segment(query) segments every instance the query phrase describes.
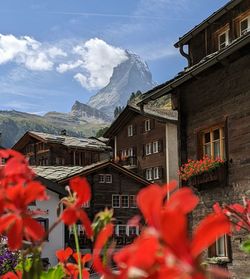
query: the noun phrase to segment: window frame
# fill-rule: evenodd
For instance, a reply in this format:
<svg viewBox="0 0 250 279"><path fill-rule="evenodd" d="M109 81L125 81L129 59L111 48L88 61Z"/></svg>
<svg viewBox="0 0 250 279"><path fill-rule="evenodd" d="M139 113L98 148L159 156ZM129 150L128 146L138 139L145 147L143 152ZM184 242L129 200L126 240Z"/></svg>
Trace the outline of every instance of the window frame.
<svg viewBox="0 0 250 279"><path fill-rule="evenodd" d="M153 167L153 171L152 175L154 180L160 179L160 167ZM155 170L157 170L157 176L155 176Z"/></svg>
<svg viewBox="0 0 250 279"><path fill-rule="evenodd" d="M44 228L45 232L48 232L49 230L49 218L39 217L35 218L35 220ZM46 239L44 240L49 241L49 234L46 234Z"/></svg>
<svg viewBox="0 0 250 279"><path fill-rule="evenodd" d="M98 182L101 184L105 184L106 179L105 178L105 174L99 174L98 177ZM102 176L103 180L101 178Z"/></svg>
<svg viewBox="0 0 250 279"><path fill-rule="evenodd" d="M136 195L129 195L129 202L130 208L137 208L136 197Z"/></svg>
<svg viewBox="0 0 250 279"><path fill-rule="evenodd" d="M219 156L215 157L214 150L214 143L219 141L220 153L219 157L224 160L226 160L226 140L225 129L225 125L219 124L221 125L216 125L212 126L209 128L201 130L199 133L201 137L201 142L198 144L200 145L199 147L201 150L201 157L203 157L207 155L213 159L215 159ZM214 131L217 131L215 130L219 130L219 138L218 140L214 140ZM210 154L206 154L205 151L205 146L208 145L210 146ZM210 136L210 140L207 144L205 141L205 135L208 134L208 132Z"/></svg>
<svg viewBox="0 0 250 279"><path fill-rule="evenodd" d="M250 15L249 15L245 17L241 20L240 19L239 26L240 36L244 36L246 33L250 32ZM247 20L248 26L246 31L245 29L242 33L241 24L243 21L244 21Z"/></svg>
<svg viewBox="0 0 250 279"><path fill-rule="evenodd" d="M133 135L133 125L131 124L129 125L128 126L128 137L132 137Z"/></svg>
<svg viewBox="0 0 250 279"><path fill-rule="evenodd" d="M144 131L147 132L151 130L151 120L150 119L146 119L144 122Z"/></svg>
<svg viewBox="0 0 250 279"><path fill-rule="evenodd" d="M152 143L152 150L153 154L159 153L159 140L155 141ZM154 148L156 145L157 148L156 149Z"/></svg>
<svg viewBox="0 0 250 279"><path fill-rule="evenodd" d="M218 35L218 49L221 50L225 48L225 47L229 45L229 28L228 28L222 32L221 31ZM220 41L221 35L222 37L225 33L225 46L222 47Z"/></svg>
<svg viewBox="0 0 250 279"><path fill-rule="evenodd" d="M113 174L105 174L105 183L107 184L111 184L112 182L112 178L113 180L112 175ZM110 177L110 180L108 181L107 182L107 177Z"/></svg>
<svg viewBox="0 0 250 279"><path fill-rule="evenodd" d="M112 208L121 208L121 199L119 194L112 194ZM119 203L119 205L115 206L114 203L114 198L117 197L118 197Z"/></svg>
<svg viewBox="0 0 250 279"><path fill-rule="evenodd" d="M153 180L152 169L153 168L147 168L145 171L145 178L150 181ZM150 174L150 177L147 175Z"/></svg>
<svg viewBox="0 0 250 279"><path fill-rule="evenodd" d="M147 156L152 154L152 143L149 143L145 144L145 155Z"/></svg>
<svg viewBox="0 0 250 279"><path fill-rule="evenodd" d="M127 194L123 195L120 195L120 207L123 208L129 208L129 195L125 195ZM123 205L123 198L126 197L127 199L127 205Z"/></svg>

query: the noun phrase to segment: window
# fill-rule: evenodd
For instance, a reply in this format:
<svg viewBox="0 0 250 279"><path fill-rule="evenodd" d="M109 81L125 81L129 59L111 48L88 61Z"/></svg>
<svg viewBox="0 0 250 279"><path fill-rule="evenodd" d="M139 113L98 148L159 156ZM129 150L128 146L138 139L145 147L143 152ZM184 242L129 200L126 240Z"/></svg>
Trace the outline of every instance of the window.
<svg viewBox="0 0 250 279"><path fill-rule="evenodd" d="M99 183L105 183L105 175L104 174L100 174L99 177Z"/></svg>
<svg viewBox="0 0 250 279"><path fill-rule="evenodd" d="M90 206L90 201L86 201L88 202L83 203L83 207L85 208L89 208Z"/></svg>
<svg viewBox="0 0 250 279"><path fill-rule="evenodd" d="M207 155L212 158L218 158L225 159L225 142L224 127L216 127L208 129L202 132L202 152L203 156Z"/></svg>
<svg viewBox="0 0 250 279"><path fill-rule="evenodd" d="M100 174L99 177L99 183L112 183L112 175L110 174Z"/></svg>
<svg viewBox="0 0 250 279"><path fill-rule="evenodd" d="M154 167L153 170L153 179L159 179L160 177L160 168L158 167Z"/></svg>
<svg viewBox="0 0 250 279"><path fill-rule="evenodd" d="M150 119L147 119L146 121L145 119L144 126L145 124L144 129L146 131L150 131L151 130L151 126L150 123L151 125Z"/></svg>
<svg viewBox="0 0 250 279"><path fill-rule="evenodd" d="M124 148L121 152L121 158L126 158L127 156L127 150L125 149Z"/></svg>
<svg viewBox="0 0 250 279"><path fill-rule="evenodd" d="M146 168L146 175L145 176L147 180L152 180L152 168L148 168L147 170Z"/></svg>
<svg viewBox="0 0 250 279"><path fill-rule="evenodd" d="M49 220L50 219L46 218L38 217L40 218L36 218L36 221L44 228L45 232L48 232L49 226ZM48 242L49 238L48 240L49 235L48 234L46 239Z"/></svg>
<svg viewBox="0 0 250 279"><path fill-rule="evenodd" d="M112 183L112 175L110 174L106 174L105 177L105 182L108 183Z"/></svg>
<svg viewBox="0 0 250 279"><path fill-rule="evenodd" d="M241 22L240 20L240 35L243 35L250 31L250 16L246 17L248 18L244 18Z"/></svg>
<svg viewBox="0 0 250 279"><path fill-rule="evenodd" d="M151 143L149 143L145 145L145 151L146 155L150 155L151 153Z"/></svg>
<svg viewBox="0 0 250 279"><path fill-rule="evenodd" d="M119 208L120 206L120 195L112 195L112 207L115 208Z"/></svg>
<svg viewBox="0 0 250 279"><path fill-rule="evenodd" d="M134 155L134 149L133 148L129 148L128 151L128 155L129 157L133 157Z"/></svg>
<svg viewBox="0 0 250 279"><path fill-rule="evenodd" d="M130 208L137 208L136 197L135 195L130 195L130 201L129 202Z"/></svg>
<svg viewBox="0 0 250 279"><path fill-rule="evenodd" d="M133 125L129 125L128 128L128 134L129 138L131 136L133 136Z"/></svg>
<svg viewBox="0 0 250 279"><path fill-rule="evenodd" d="M158 153L159 151L159 141L155 141L154 143L153 141L153 153Z"/></svg>
<svg viewBox="0 0 250 279"><path fill-rule="evenodd" d="M121 195L121 207L124 208L128 208L129 206L129 196L127 195Z"/></svg>
<svg viewBox="0 0 250 279"><path fill-rule="evenodd" d="M229 237L226 235L224 235L216 240L216 241L213 245L209 247L208 254L209 257L225 257L229 258Z"/></svg>
<svg viewBox="0 0 250 279"><path fill-rule="evenodd" d="M128 226L127 233L128 236L134 236L139 235L139 227L137 226Z"/></svg>
<svg viewBox="0 0 250 279"><path fill-rule="evenodd" d="M117 225L116 228L116 235L119 236L124 236L126 233L126 225Z"/></svg>
<svg viewBox="0 0 250 279"><path fill-rule="evenodd" d="M224 32L219 34L218 37L218 46L219 50L225 48L229 43L229 30L227 30Z"/></svg>

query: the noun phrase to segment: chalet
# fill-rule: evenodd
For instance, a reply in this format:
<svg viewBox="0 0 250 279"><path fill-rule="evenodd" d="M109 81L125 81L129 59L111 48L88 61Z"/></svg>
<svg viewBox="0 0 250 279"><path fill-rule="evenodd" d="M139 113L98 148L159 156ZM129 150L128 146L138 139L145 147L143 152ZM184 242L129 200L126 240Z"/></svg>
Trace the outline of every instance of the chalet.
<svg viewBox="0 0 250 279"><path fill-rule="evenodd" d="M20 152L29 158L30 165L60 165L75 166L73 165L85 166L110 157L111 148L109 147L103 142L97 139L81 138L67 136L64 131L61 135L57 135L39 132L30 131L25 133L21 138L12 148Z"/></svg>
<svg viewBox="0 0 250 279"><path fill-rule="evenodd" d="M213 157L220 157L226 161L226 167L221 177L221 171L219 167L211 179L203 180L196 179L196 183L192 184L201 198L201 203L192 216L192 226L196 225L198 221L212 210L212 206L215 202L231 204L236 202L241 203L242 197L250 188L250 78L250 0L233 0L179 39L175 46L179 48L182 55L186 57L189 63L187 68L175 78L155 88L147 93L140 104L142 106L151 100L171 93L173 108L178 110L178 137L179 165L186 163L188 159L199 159L206 155ZM226 236L218 239L214 246L208 250L207 257L217 260L232 272L234 278L246 278L250 275L249 257L240 251L240 243L247 237L242 231L236 235ZM184 45L188 51L184 52Z"/></svg>
<svg viewBox="0 0 250 279"><path fill-rule="evenodd" d="M129 219L135 215L139 214L136 204L136 195L140 189L149 184L148 181L120 165L108 160L104 160L94 164L83 167L81 166L38 166L34 168L34 172L46 179L58 184L58 189L64 189L66 185L68 185L71 178L78 176L86 176L91 186L92 196L91 201L84 206L89 216L92 220L97 213L105 209L106 207L110 209L113 208L116 227L114 237L116 238L118 246L130 243L139 232L139 227L133 226L129 226L127 223ZM79 225L78 230L80 241L81 249L91 248L91 245L85 236L82 226ZM65 240L66 245L73 245L73 236L70 231Z"/></svg>
<svg viewBox="0 0 250 279"><path fill-rule="evenodd" d="M113 149L114 159L120 164L152 182L163 183L177 178L178 159L177 158L177 114L175 111L156 108L145 108L143 112L135 105L129 104L115 120L107 131L105 132L104 137L109 138Z"/></svg>

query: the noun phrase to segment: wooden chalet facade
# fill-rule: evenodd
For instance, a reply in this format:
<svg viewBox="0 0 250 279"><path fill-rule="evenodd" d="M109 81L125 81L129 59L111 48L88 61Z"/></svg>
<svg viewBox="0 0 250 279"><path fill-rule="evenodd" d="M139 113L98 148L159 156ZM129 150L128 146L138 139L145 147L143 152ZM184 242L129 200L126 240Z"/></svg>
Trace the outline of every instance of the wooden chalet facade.
<svg viewBox="0 0 250 279"><path fill-rule="evenodd" d="M198 178L192 182L192 186L201 199L201 203L192 215L191 225L194 227L205 215L212 211L212 207L215 202L230 204L237 203L242 203L242 198L250 188L250 45L250 0L232 0L225 6L182 37L175 45L180 48L182 54L189 60L189 66L179 76L155 88L147 93L140 104L142 106L151 100L167 94L172 94L173 109L178 110L178 137L179 165L186 163L188 159L199 159L206 155L213 157L219 156L227 162L223 170L219 169L212 179L202 179ZM250 258L240 250L240 244L248 237L242 230L237 234L220 238L207 252L205 256L216 260L232 272L232 278L247 278L250 273ZM183 45L188 45L189 51L186 55L183 51Z"/></svg>
<svg viewBox="0 0 250 279"><path fill-rule="evenodd" d="M72 165L83 166L91 164L110 157L111 148L107 146L104 142L102 142L97 139L71 137L64 134L60 135L49 134L47 133L29 131L23 135L23 136L12 148L20 152L29 158L30 165L64 165L68 166Z"/></svg>
<svg viewBox="0 0 250 279"><path fill-rule="evenodd" d="M68 185L71 178L78 176L86 176L91 186L92 200L84 206L91 220L93 220L95 215L106 208L114 209L115 226L116 224L114 236L118 246L122 246L131 242L135 236L139 234L139 227L129 226L127 223L130 218L140 213L136 205L136 195L140 189L149 184L149 182L127 169L113 162L105 160L85 167L74 166L70 167L65 166L61 167L57 166L39 166L34 168L34 171L39 175L50 181L57 183L58 187L64 189L66 185ZM91 243L86 237L81 224L78 227L78 232L80 239L80 244L82 249L92 248ZM73 236L72 232L68 232L65 241L65 245L74 245Z"/></svg>
<svg viewBox="0 0 250 279"><path fill-rule="evenodd" d="M177 178L178 159L177 156L177 113L173 111L147 108L142 113L139 107L132 105L128 105L115 120L107 131L105 132L104 136L110 139L110 143L113 149L114 160L123 166L129 169L148 180L152 182L163 183Z"/></svg>

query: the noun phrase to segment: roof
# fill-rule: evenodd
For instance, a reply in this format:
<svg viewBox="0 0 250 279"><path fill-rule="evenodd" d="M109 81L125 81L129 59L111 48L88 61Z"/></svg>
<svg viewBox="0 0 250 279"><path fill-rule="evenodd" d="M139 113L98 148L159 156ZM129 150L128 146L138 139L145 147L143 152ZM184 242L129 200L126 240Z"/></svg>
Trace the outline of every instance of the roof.
<svg viewBox="0 0 250 279"><path fill-rule="evenodd" d="M152 118L165 122L177 122L178 117L178 113L176 111L145 106L143 110L141 110L139 106L132 104L128 104L118 117L116 118L109 128L104 134L104 137L109 137L117 131L122 127L133 117L138 114L151 118Z"/></svg>
<svg viewBox="0 0 250 279"><path fill-rule="evenodd" d="M244 0L231 0L225 5L221 8L215 12L206 19L192 29L181 37L180 37L178 42L176 42L174 46L176 47L180 47L180 45L184 45L185 44L194 36L204 30L207 26L211 24L217 20L226 13L230 10L232 9Z"/></svg>
<svg viewBox="0 0 250 279"><path fill-rule="evenodd" d="M95 150L104 151L111 148L109 146L97 139L89 138L85 138L75 137L64 135L59 135L40 132L32 131L28 131L28 132L24 134L22 138L13 146L13 149L17 149L20 148L21 143L24 138L28 136L30 136L47 143L55 143L60 144L67 147L74 148L82 148L91 150Z"/></svg>
<svg viewBox="0 0 250 279"><path fill-rule="evenodd" d="M67 181L71 178L78 176L85 176L93 172L95 172L103 168L110 167L110 166L140 182L144 184L149 184L149 182L143 178L134 173L127 169L109 160L104 160L87 166L81 167L83 166L42 166L32 167L33 171L37 174L36 175L41 177L47 180L58 183L62 183Z"/></svg>
<svg viewBox="0 0 250 279"><path fill-rule="evenodd" d="M139 105L143 105L153 100L155 100L165 95L172 93L173 90L182 84L192 79L196 76L201 73L218 63L221 63L224 59L228 57L235 52L246 46L250 44L250 33L243 36L238 38L232 42L225 48L209 55L204 58L198 63L186 69L180 73L174 78L158 86L143 94L143 99L139 103Z"/></svg>
<svg viewBox="0 0 250 279"><path fill-rule="evenodd" d="M62 196L66 196L67 194L67 193L64 187L59 186L57 183L43 177L39 176L38 175L36 179L41 182L44 186L46 186L47 189Z"/></svg>

